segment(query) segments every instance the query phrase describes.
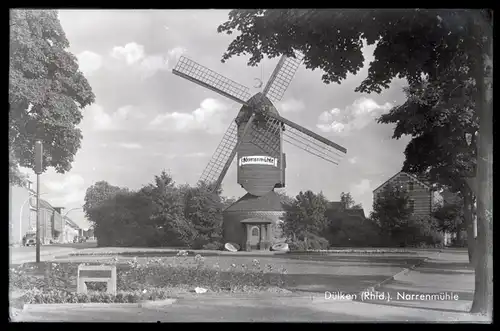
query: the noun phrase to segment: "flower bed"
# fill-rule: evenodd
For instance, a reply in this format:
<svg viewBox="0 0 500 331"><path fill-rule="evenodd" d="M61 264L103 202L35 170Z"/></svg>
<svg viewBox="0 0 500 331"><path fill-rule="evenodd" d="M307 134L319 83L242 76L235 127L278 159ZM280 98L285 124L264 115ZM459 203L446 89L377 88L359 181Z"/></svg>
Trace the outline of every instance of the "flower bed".
<svg viewBox="0 0 500 331"><path fill-rule="evenodd" d="M76 294L76 275L79 263L44 263L38 266L34 264L25 264L10 270L10 277L11 291L25 291L21 298L24 303L68 303L101 302L127 303L145 300L162 300L179 289L187 290L201 287L213 292L225 291L238 292L250 292L284 288L286 269L278 269L271 265L262 266L255 258L250 265L238 265L233 264L228 268L222 268L216 264L209 266L201 255L189 256L187 251L182 251L173 259L165 260L161 258L150 259L142 264L135 259L121 264L115 258L107 263L117 265L117 296L95 290L103 290L102 285L95 287L89 284L89 294Z"/></svg>
<svg viewBox="0 0 500 331"><path fill-rule="evenodd" d="M358 249L352 248L354 249L338 249L316 250L289 251L288 254L392 254L396 253L407 254L418 254L414 250L390 248L384 249Z"/></svg>

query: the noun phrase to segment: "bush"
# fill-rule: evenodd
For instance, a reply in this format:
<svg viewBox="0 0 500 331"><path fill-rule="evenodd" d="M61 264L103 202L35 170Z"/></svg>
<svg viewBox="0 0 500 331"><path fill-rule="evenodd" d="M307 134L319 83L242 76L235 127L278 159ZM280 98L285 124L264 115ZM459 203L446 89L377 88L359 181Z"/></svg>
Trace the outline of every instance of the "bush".
<svg viewBox="0 0 500 331"><path fill-rule="evenodd" d="M224 246L222 243L218 242L210 242L212 243L205 244L203 247L204 250L221 250L225 247Z"/></svg>
<svg viewBox="0 0 500 331"><path fill-rule="evenodd" d="M318 250L324 250L329 248L329 244L328 240L324 238L311 233L307 233L304 237L296 240L292 240L288 243L289 245L290 251L297 251Z"/></svg>
<svg viewBox="0 0 500 331"><path fill-rule="evenodd" d="M52 290L44 292L39 290L32 290L27 292L22 298L26 304L40 304L63 303L135 303L150 300L164 300L168 298L168 292L160 289L151 289L144 291L120 291L115 295L104 292L98 292L90 291L85 294L80 294L64 290Z"/></svg>

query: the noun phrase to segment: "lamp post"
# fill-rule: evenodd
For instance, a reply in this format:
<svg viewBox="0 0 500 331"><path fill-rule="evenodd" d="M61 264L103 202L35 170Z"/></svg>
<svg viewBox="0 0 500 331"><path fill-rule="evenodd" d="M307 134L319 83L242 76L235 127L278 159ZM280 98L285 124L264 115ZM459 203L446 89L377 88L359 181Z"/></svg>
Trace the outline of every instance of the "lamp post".
<svg viewBox="0 0 500 331"><path fill-rule="evenodd" d="M37 204L36 202L37 207L36 226L36 263L40 263L40 203L39 199L40 193L40 175L43 170L43 143L38 139L35 143L35 172L37 176L37 181L36 198Z"/></svg>
<svg viewBox="0 0 500 331"><path fill-rule="evenodd" d="M81 207L74 207L76 208L72 208L67 211L64 215L63 217L65 217L69 214L68 213L74 210L84 209Z"/></svg>

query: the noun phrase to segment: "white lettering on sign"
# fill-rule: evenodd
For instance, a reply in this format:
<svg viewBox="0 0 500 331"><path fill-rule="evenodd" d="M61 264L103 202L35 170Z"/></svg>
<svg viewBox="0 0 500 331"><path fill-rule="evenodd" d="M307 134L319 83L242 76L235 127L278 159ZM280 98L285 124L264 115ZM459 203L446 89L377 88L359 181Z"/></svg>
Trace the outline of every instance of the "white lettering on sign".
<svg viewBox="0 0 500 331"><path fill-rule="evenodd" d="M239 163L240 166L252 164L257 165L272 165L276 167L277 167L278 158L275 158L267 156L246 156L240 158Z"/></svg>

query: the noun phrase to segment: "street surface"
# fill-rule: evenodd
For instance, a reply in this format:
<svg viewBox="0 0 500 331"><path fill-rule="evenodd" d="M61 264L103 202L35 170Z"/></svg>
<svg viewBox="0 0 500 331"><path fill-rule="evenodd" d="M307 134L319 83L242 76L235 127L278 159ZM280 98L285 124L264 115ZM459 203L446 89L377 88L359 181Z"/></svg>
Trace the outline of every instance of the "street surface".
<svg viewBox="0 0 500 331"><path fill-rule="evenodd" d="M94 240L93 242L77 243L60 244L44 245L40 247L40 256L44 258L49 257L60 254L66 254L78 250L82 249L93 248L97 246L96 242ZM36 258L36 246L23 246L21 247L9 247L10 259L10 264L18 264L30 262L34 262Z"/></svg>
<svg viewBox="0 0 500 331"><path fill-rule="evenodd" d="M482 318L461 313L445 313L437 311L411 308L393 307L356 302L343 302L322 300L306 298L251 298L217 297L200 295L200 298L181 299L171 305L154 308L94 308L55 310L46 311L37 309L28 310L22 313L13 321L38 322L181 322L382 322L397 321L430 322L459 322L482 321Z"/></svg>

